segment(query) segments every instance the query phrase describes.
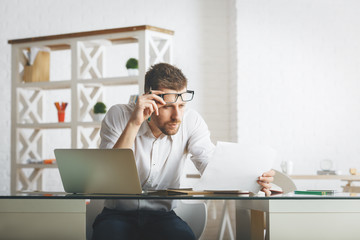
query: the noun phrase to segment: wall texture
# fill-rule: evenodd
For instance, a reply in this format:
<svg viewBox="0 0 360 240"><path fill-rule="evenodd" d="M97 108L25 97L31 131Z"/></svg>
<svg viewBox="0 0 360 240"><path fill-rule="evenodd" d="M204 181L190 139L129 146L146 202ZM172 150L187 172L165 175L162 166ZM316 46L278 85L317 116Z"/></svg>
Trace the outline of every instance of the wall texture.
<svg viewBox="0 0 360 240"><path fill-rule="evenodd" d="M313 1L309 0L299 1L276 0L272 1L257 0L253 1L237 1L238 16L237 20L238 62L238 141L252 141L258 143L271 145L278 150L279 157L275 167L279 168L281 160L290 160L294 162L294 174L315 174L320 167L320 160L331 159L335 165L334 169L348 175L349 167L360 168L360 113L359 109L360 101L360 49L359 45L360 37L360 3L356 1L326 0ZM335 181L326 187L339 187L339 181ZM311 182L307 184L313 187L324 183Z"/></svg>
<svg viewBox="0 0 360 240"><path fill-rule="evenodd" d="M2 134L0 138L0 193L9 193L10 165L10 94L11 84L10 47L6 40L65 33L141 25L152 25L173 30L175 31L174 44L174 63L181 68L189 80L189 88L196 91L195 99L189 106L198 110L206 120L212 132L212 140L229 140L229 120L228 101L226 97L228 89L228 19L227 15L228 5L227 1L217 0L200 0L196 1L188 0L153 0L149 1L143 0L126 1L122 0L112 0L102 1L98 0L56 1L20 0L15 1L9 0L0 0L1 5L0 12L0 70L0 78L3 85L0 89L0 102L4 107L5 113L0 121L0 130ZM217 98L219 91L225 97Z"/></svg>
<svg viewBox="0 0 360 240"><path fill-rule="evenodd" d="M213 140L251 142L273 146L279 153L273 168L280 169L280 161L289 160L294 161L294 174L315 173L322 159L331 159L335 164L334 169L347 173L350 167L360 168L360 113L359 109L360 99L360 57L360 31L360 2L353 0L305 0L299 1L267 0L171 0L136 0L132 1L116 0L41 1L37 0L0 0L1 5L0 14L0 78L3 85L0 89L0 101L5 113L0 121L0 193L9 193L10 165L10 88L11 84L10 63L10 47L6 40L20 38L147 24L175 30L174 62L182 69L189 79L189 88L196 90L196 97L190 106L198 110L209 124ZM299 182L300 186L321 187L323 183ZM339 188L339 181L327 183L326 187Z"/></svg>

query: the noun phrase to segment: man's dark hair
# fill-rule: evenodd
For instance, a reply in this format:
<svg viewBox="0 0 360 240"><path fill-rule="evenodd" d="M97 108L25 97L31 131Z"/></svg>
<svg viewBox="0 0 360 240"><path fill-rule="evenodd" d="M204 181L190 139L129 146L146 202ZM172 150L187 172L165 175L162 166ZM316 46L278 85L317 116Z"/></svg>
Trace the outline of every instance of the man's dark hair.
<svg viewBox="0 0 360 240"><path fill-rule="evenodd" d="M152 90L158 90L164 88L175 90L180 90L187 87L187 80L181 70L174 66L166 63L160 63L154 65L150 67L145 76L145 82L144 89L145 93L150 92L150 86Z"/></svg>

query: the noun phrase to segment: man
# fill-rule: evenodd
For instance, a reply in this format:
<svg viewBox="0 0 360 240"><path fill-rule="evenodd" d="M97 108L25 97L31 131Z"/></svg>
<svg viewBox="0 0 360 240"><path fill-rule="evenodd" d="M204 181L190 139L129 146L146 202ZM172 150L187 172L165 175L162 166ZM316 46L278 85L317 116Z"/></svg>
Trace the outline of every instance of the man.
<svg viewBox="0 0 360 240"><path fill-rule="evenodd" d="M145 94L138 97L136 104L122 105L115 105L108 112L102 123L101 132L101 148L130 148L134 150L136 162L143 190L152 190L172 188L178 188L180 184L180 178L187 155L190 154L190 158L201 174L203 172L215 148L210 139L210 135L207 125L198 113L190 109L186 109L186 103L193 99L194 91L187 90L187 80L180 69L168 64L161 63L152 66L145 76ZM195 238L189 226L177 216L172 210L175 206L175 202L170 200L107 200L103 211L97 218L94 224L94 239L160 239L183 240ZM258 183L263 187L262 191L269 195L274 172L270 171L263 174L259 179Z"/></svg>

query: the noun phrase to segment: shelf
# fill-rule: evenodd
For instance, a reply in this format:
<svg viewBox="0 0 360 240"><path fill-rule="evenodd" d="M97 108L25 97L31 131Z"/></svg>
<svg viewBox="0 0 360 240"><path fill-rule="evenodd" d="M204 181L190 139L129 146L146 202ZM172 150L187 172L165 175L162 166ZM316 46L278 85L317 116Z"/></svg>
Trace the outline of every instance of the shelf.
<svg viewBox="0 0 360 240"><path fill-rule="evenodd" d="M17 124L17 128L21 128L38 129L48 129L65 128L71 128L71 123L69 122L57 123L58 122L54 123L33 123Z"/></svg>
<svg viewBox="0 0 360 240"><path fill-rule="evenodd" d="M32 164L18 164L16 165L20 168L58 168L58 165L56 164L44 164L38 163L34 163Z"/></svg>
<svg viewBox="0 0 360 240"><path fill-rule="evenodd" d="M290 175L289 177L293 179L302 180L338 180L351 181L351 180L355 181L359 181L360 179L360 175Z"/></svg>
<svg viewBox="0 0 360 240"><path fill-rule="evenodd" d="M91 86L113 86L120 85L118 86L125 85L134 85L138 84L138 76L125 76L123 77L104 78L94 79L81 79L77 81L76 82L76 83ZM61 89L69 89L71 86L71 81L69 80L63 80L61 81L38 82L33 82L27 83L23 82L19 83L17 87L21 88L30 89L54 90Z"/></svg>
<svg viewBox="0 0 360 240"><path fill-rule="evenodd" d="M17 124L17 128L39 129L50 129L67 128L71 128L73 124L69 122L65 122L61 123L55 122L57 123L33 123ZM78 121L77 126L85 127L100 128L101 124L101 122L79 122Z"/></svg>
<svg viewBox="0 0 360 240"><path fill-rule="evenodd" d="M100 128L101 124L101 122L78 122L78 126L84 127L99 128Z"/></svg>
<svg viewBox="0 0 360 240"><path fill-rule="evenodd" d="M88 85L102 85L106 86L117 85L137 85L138 83L138 76L126 76L124 77L105 78L93 79L85 79L77 81L77 83Z"/></svg>
<svg viewBox="0 0 360 240"><path fill-rule="evenodd" d="M92 121L92 108L97 101L106 102L107 93L119 89L138 88L137 94L143 93L144 80L146 71L154 64L160 62L172 63L172 45L173 31L146 25L138 26L54 35L21 39L9 40L12 50L12 96L11 133L11 192L40 192L43 188L42 174L49 168L57 168L57 164L27 164L19 159L44 159L53 149L62 144L62 139L52 139L51 136L56 136L60 133L60 137L73 148L98 148L100 141L100 134L101 122ZM31 47L39 47L50 47L50 52L61 50L67 50L54 55L61 62L71 60L70 71L70 77L60 74L63 66L59 64L54 64L48 68L55 80L51 79L43 82L23 82L24 76L29 59L28 52ZM133 56L137 56L139 70L137 76L128 76L127 72L115 74L107 75L108 72L116 72L118 67L108 62L123 60L128 57L128 53L114 52L115 56L110 55L110 60L106 54L107 47L121 44L131 44L129 50L133 51ZM68 117L66 122L56 122L53 103L59 94L72 107L67 111ZM50 63L46 60L36 70L41 68L45 71ZM115 48L128 48L124 45ZM30 79L42 79L37 76ZM47 118L51 112L53 118ZM57 71L50 70L55 67ZM117 102L116 98L111 102ZM127 94L136 94L127 92Z"/></svg>
<svg viewBox="0 0 360 240"><path fill-rule="evenodd" d="M46 90L59 89L67 89L71 87L71 81L69 80L61 80L63 81L58 81L40 82L19 82L21 83L17 84L17 87L21 88L34 89L42 89Z"/></svg>
<svg viewBox="0 0 360 240"><path fill-rule="evenodd" d="M102 35L109 35L113 34L131 32L148 30L162 33L170 35L174 35L174 31L148 25L140 25L142 26L137 26L118 28L109 29L92 31L72 33L54 35L38 37L27 38L21 39L17 39L9 40L8 43L11 44L28 43L33 42L44 41L64 39L87 37ZM48 45L52 45L50 44L45 44Z"/></svg>

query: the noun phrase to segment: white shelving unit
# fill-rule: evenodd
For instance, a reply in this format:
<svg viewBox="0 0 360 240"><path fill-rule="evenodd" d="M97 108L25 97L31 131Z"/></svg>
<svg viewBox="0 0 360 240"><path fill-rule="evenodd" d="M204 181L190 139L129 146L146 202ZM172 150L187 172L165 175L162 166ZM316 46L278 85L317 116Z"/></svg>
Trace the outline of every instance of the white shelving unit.
<svg viewBox="0 0 360 240"><path fill-rule="evenodd" d="M45 139L46 131L53 130L70 131L69 146L73 148L88 148L97 147L99 142L100 123L90 120L92 108L97 101L102 101L105 94L105 89L115 86L138 85L138 91L130 94L142 94L146 70L152 65L159 62L165 62L172 63L172 39L174 32L170 30L145 25L140 26L56 35L12 40L8 41L12 48L12 110L11 117L12 121L11 130L11 194L33 191L43 191L43 170L50 168L57 168L56 164L29 164L25 161L30 158L40 160L47 158L44 154L44 150L49 150L50 143ZM58 51L68 51L70 66L70 79L51 80L43 82L23 82L24 69L29 59L27 53L31 47L46 48L50 49L50 53ZM136 44L137 48L139 65L139 76L110 76L106 74L108 60L106 56L109 52L109 47L117 46L125 44ZM45 113L50 108L55 108L53 103L47 100L52 91L68 91L70 110L66 113L71 115L68 121L65 117L65 122L60 122L49 121Z"/></svg>

